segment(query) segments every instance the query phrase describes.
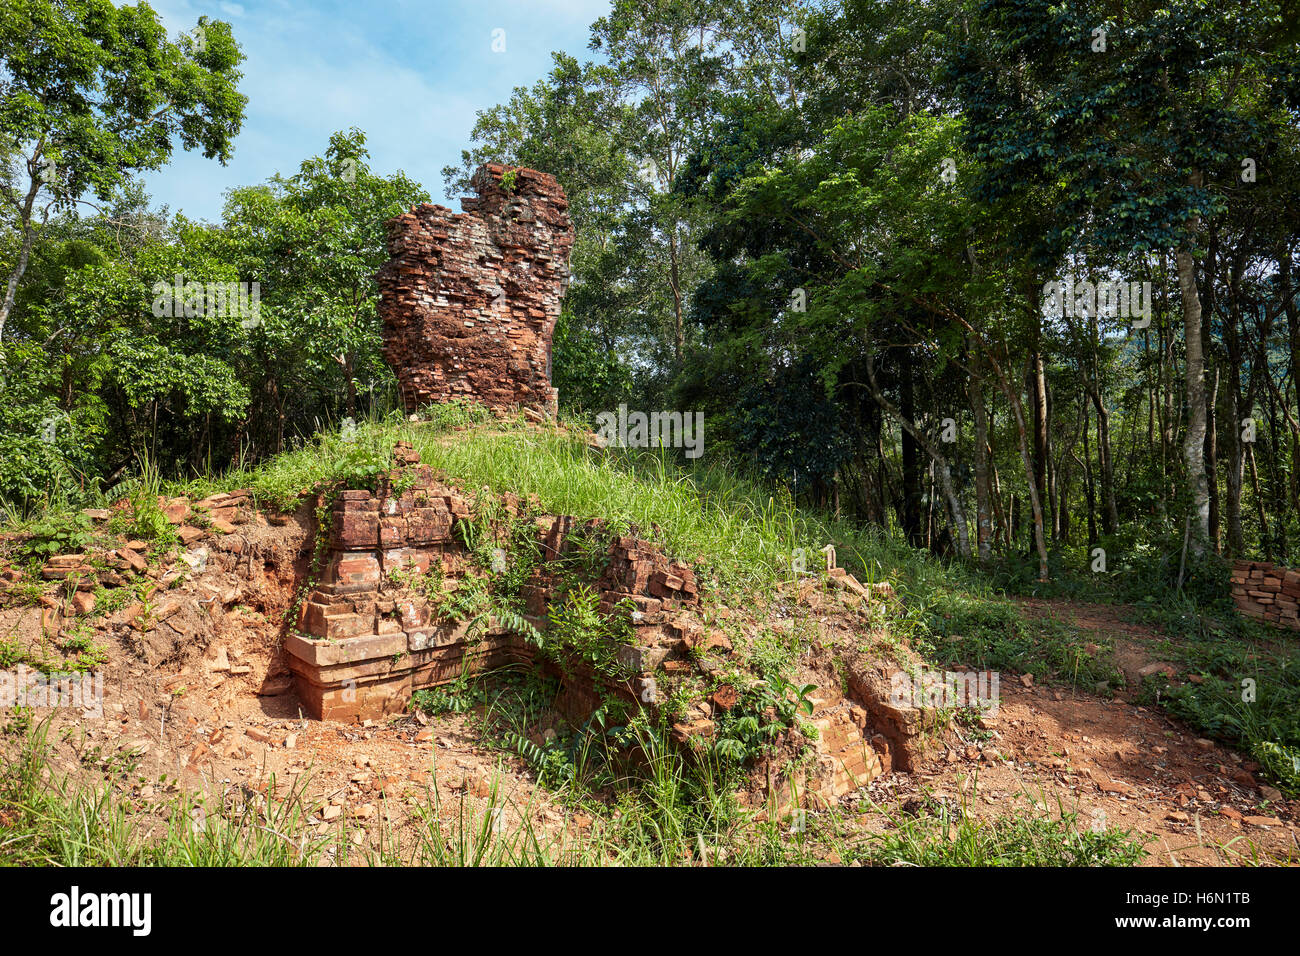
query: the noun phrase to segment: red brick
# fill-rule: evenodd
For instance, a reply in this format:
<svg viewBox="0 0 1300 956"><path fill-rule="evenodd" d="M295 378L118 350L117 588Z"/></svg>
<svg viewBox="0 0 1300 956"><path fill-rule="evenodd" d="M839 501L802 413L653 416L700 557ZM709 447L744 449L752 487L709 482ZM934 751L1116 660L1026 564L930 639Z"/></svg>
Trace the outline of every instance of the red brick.
<svg viewBox="0 0 1300 956"><path fill-rule="evenodd" d="M405 517L384 516L379 519L379 541L382 548L389 548L407 545L407 525Z"/></svg>
<svg viewBox="0 0 1300 956"><path fill-rule="evenodd" d="M439 561L439 554L435 551L425 548L395 548L384 551L382 555L383 570L385 574L394 569L407 568L417 573L423 574L428 571L431 566Z"/></svg>
<svg viewBox="0 0 1300 956"><path fill-rule="evenodd" d="M405 540L409 546L423 546L446 543L452 541L452 516L446 512L439 512L432 508L416 508L408 515Z"/></svg>
<svg viewBox="0 0 1300 956"><path fill-rule="evenodd" d="M379 517L377 512L336 512L333 516L333 522L331 530L331 543L333 547L347 550L378 547L379 541Z"/></svg>
<svg viewBox="0 0 1300 956"><path fill-rule="evenodd" d="M344 593L378 589L381 579L381 570L378 558L373 554L349 554L345 553L336 556L331 562L327 579L339 593Z"/></svg>

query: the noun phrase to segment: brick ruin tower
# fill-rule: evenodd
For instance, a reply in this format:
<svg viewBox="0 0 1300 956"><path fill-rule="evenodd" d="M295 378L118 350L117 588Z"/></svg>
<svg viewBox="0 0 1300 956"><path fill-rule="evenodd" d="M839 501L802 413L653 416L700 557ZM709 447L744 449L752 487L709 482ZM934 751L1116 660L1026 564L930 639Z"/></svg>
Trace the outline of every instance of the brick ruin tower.
<svg viewBox="0 0 1300 956"><path fill-rule="evenodd" d="M558 392L551 385L551 343L569 273L568 258L575 237L564 192L554 177L531 169L490 164L478 168L470 183L478 195L461 200L461 214L439 205L422 204L386 223L389 260L378 272L384 358L396 374L406 410L465 397L500 411L524 407L555 418Z"/></svg>

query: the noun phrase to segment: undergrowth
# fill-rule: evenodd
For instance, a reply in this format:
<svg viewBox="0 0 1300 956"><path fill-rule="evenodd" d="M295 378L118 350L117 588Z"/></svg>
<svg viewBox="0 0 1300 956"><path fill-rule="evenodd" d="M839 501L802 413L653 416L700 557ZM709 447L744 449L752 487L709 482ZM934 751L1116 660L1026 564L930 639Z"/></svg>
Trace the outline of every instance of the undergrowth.
<svg viewBox="0 0 1300 956"><path fill-rule="evenodd" d="M747 603L792 579L794 559L834 543L839 563L865 583L889 581L903 599L887 621L890 632L935 662L1035 674L1035 678L1101 691L1122 686L1122 676L1107 661L1111 645L1057 622L1027 618L1006 594L1023 588L1014 567L983 577L975 568L941 562L895 539L795 504L789 496L738 476L726 463L689 464L663 451L596 450L579 434L494 419L479 407L454 404L427 409L418 424L397 416L321 434L254 468L167 486L144 462L128 494L134 506L126 530L165 547L171 543L157 508L158 494L196 497L246 487L261 506L288 511L321 489L374 487L391 466L393 444L404 439L450 483L482 495L480 519L456 526L478 567L453 594L444 592L436 573L403 582L422 589L442 614L477 627L506 624L546 650L550 641L611 676L620 672L610 649L624 640L596 610L590 575L608 540L597 534L556 565L561 577L547 630L536 629L525 617L521 589L538 561L530 510L511 523L487 506L501 491L536 499L540 512L602 518L606 535L634 529L695 568L706 590ZM430 713L476 713L495 743L527 761L547 788L600 817L590 846L558 849L527 828L506 848L484 850L476 821L460 820L460 844L431 839L416 855L425 862L679 862L709 858L709 847L728 846L718 860L802 859L802 844L776 822L746 825L730 791L736 767L758 755L802 713L809 689L781 683L802 639L793 633L755 642L757 664L767 684L747 689L710 746L685 756L663 733L615 705L605 705L577 728L555 723L550 737L535 737L538 708L554 699L553 689L534 684L488 687L467 675L447 686L415 695L414 705ZM245 862L321 862L322 846L248 834L235 840L238 824L225 821L196 845L186 815L146 846L134 837L125 811L102 792L90 793L31 770L43 760L35 743L21 759L6 763L0 811L26 822L5 836L13 861L181 861L222 855ZM1194 606L1161 602L1147 609L1166 627L1183 627L1168 651L1206 676L1202 685L1151 689L1161 704L1200 729L1243 743L1284 787L1300 740L1293 703L1300 692L1294 654L1267 650L1249 631L1224 639ZM898 823L887 837L856 851L861 862L952 862L1134 863L1124 840L1100 840L1077 832L1072 821L1007 820L988 825L940 816ZM26 524L40 553L86 546L89 529L79 514L52 512ZM1126 581L1149 568L1163 581L1171 572L1167 547L1118 556ZM1107 594L1108 580L1063 573L1060 587L1085 596ZM1214 588L1214 570L1195 568L1185 589ZM1240 700L1242 678L1257 681L1254 705ZM285 828L302 827L307 808L298 800L293 820L280 820ZM74 834L63 843L50 830Z"/></svg>

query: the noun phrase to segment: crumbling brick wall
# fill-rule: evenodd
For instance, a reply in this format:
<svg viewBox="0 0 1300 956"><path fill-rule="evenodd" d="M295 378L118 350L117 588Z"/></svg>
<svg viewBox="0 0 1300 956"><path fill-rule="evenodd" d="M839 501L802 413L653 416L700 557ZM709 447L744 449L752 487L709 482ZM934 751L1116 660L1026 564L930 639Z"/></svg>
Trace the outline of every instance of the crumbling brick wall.
<svg viewBox="0 0 1300 956"><path fill-rule="evenodd" d="M560 679L552 706L577 725L611 700L671 720L671 738L680 746L704 750L720 731L719 721L740 704L742 693L765 683L744 670L725 631L706 625L695 572L629 527L620 534L600 520L541 513L540 502L505 493L497 499L465 495L440 482L406 442L394 448L395 470L380 478L375 490L344 490L334 497L320 577L300 607L297 632L286 635L284 647L304 710L315 718L365 722L403 712L415 691L447 684L463 675L523 663ZM780 735L751 778L755 789L743 800L756 807L770 797L778 811L800 802L824 807L894 767L914 767L921 732L938 729L937 713L884 704L888 675L865 672L859 660L848 672L850 685L861 682L868 693L864 706L843 696L835 676L818 692L813 762L799 760L803 739L795 729ZM501 544L532 523L539 552L520 588L526 621L491 618L480 633L408 574L434 569L437 593L448 597L482 572L481 560L466 547L470 527ZM597 592L600 611L619 626L606 635L612 655L599 665L573 645L558 646L552 627L554 608L573 594L575 582ZM835 588L879 595L840 570ZM539 630L545 652L511 627Z"/></svg>
<svg viewBox="0 0 1300 956"><path fill-rule="evenodd" d="M395 587L390 575L399 568L424 573L437 564L453 589L465 570L467 553L454 531L456 521L472 519L473 504L454 489L440 483L406 442L395 447L396 472L382 480L377 491L345 490L338 493L331 507L329 548L320 567L321 577L301 606L297 625L302 633L288 635L284 646L306 711L318 719L374 719L403 710L414 691L455 680L466 667L476 672L534 658L534 649L519 634L491 626L485 634L473 636L467 623L441 619L426 598ZM686 565L669 560L653 543L628 536L609 541L605 571L595 583L604 613L631 615L633 641L617 650L628 677L621 687L588 672L584 689L596 700L608 692L621 692L632 701L655 701L655 674L692 671L689 651L704 638L697 628L675 615L699 604L694 572ZM569 516L539 516L535 519L545 561L527 587L529 609L537 625L544 628L554 582L546 564L574 549L569 535L599 527L599 522L580 522ZM503 497L507 514L518 515L519 500L509 495Z"/></svg>
<svg viewBox="0 0 1300 956"><path fill-rule="evenodd" d="M498 410L522 408L555 417L558 392L551 385L551 341L569 275L568 258L575 237L564 192L553 176L530 169L490 164L479 168L471 180L477 196L462 199L462 214L438 205L422 204L387 222L390 260L378 273L384 356L399 381L402 400L407 410L464 397Z"/></svg>

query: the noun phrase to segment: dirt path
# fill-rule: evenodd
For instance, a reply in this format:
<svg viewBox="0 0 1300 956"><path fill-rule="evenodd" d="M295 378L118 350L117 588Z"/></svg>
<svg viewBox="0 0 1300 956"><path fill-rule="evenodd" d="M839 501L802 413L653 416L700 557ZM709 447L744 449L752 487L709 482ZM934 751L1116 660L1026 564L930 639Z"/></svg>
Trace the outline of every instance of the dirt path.
<svg viewBox="0 0 1300 956"><path fill-rule="evenodd" d="M977 816L1006 813L1017 804L1079 812L1081 820L1139 831L1146 839L1149 865L1221 865L1259 860L1300 860L1299 802L1267 798L1281 796L1255 779L1256 765L1233 750L1199 736L1158 709L1131 704L1142 667L1159 662L1154 645L1163 639L1159 633L1127 621L1123 607L1030 599L1022 603L1028 614L1053 617L1116 642L1115 664L1129 677L1129 689L1112 701L1089 693L1025 685L1017 679L1004 679L999 713L984 734L958 730L968 738L964 749L948 748L942 762L921 773L885 778L875 783L883 798L904 797L927 789L958 801L964 796Z"/></svg>

